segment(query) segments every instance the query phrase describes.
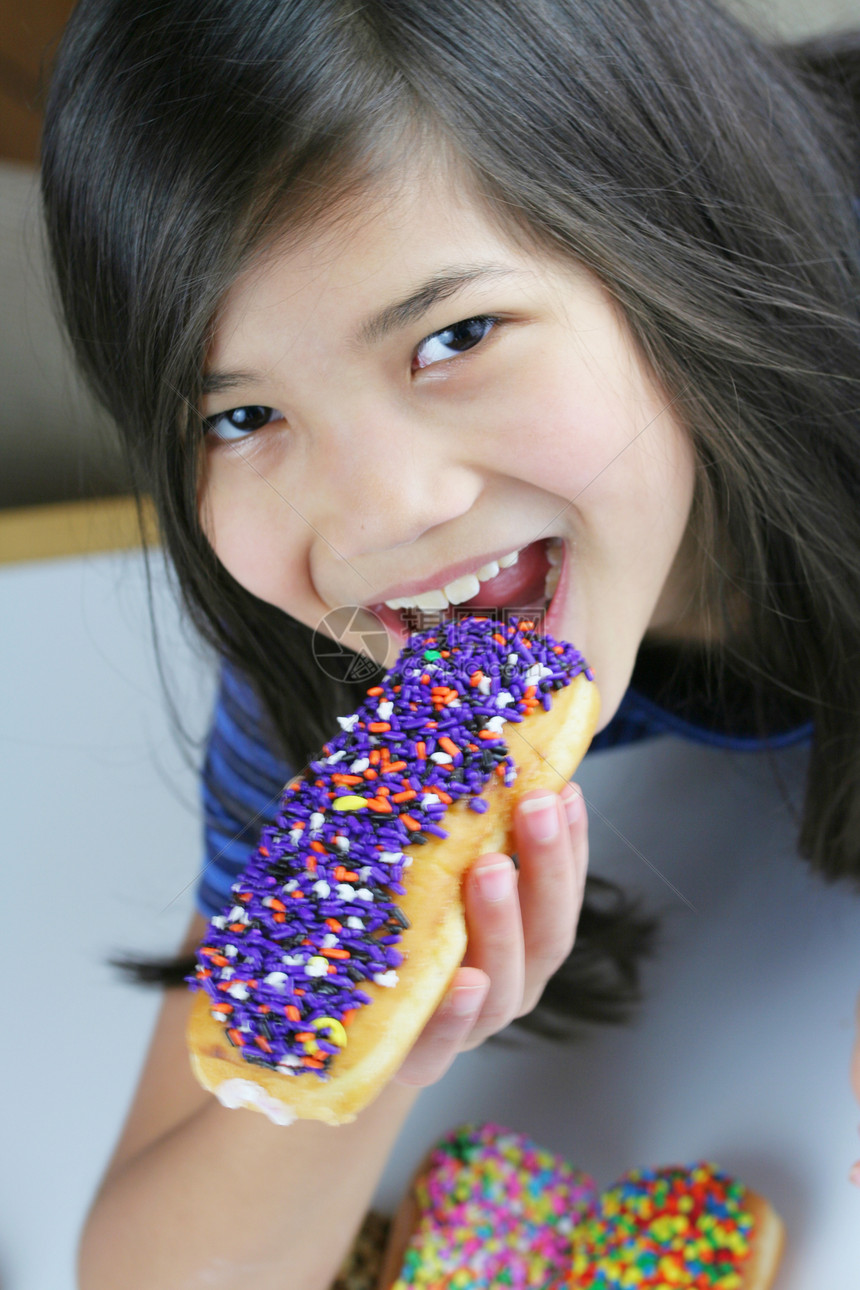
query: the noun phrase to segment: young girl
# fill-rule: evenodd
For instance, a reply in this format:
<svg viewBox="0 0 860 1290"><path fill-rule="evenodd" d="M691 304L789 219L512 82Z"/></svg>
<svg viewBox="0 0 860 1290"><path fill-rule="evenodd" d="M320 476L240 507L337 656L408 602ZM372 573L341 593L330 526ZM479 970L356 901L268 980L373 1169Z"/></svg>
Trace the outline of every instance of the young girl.
<svg viewBox="0 0 860 1290"><path fill-rule="evenodd" d="M388 664L405 633L406 603L544 608L548 549L562 558L546 628L580 647L598 675L604 708L597 747L666 729L731 748L812 741L799 847L825 878L860 874L860 502L857 154L848 51L771 49L705 0L158 0L82 0L62 41L47 108L43 178L49 233L68 328L84 370L119 426L142 489L150 493L189 613L225 662L205 772L208 852L185 954L221 905L292 768L302 768L379 673L343 680L315 661L315 631L365 656L381 620L389 633ZM590 880L585 905L586 818L572 786L517 813L517 858L477 855L464 889L471 945L449 994L392 1085L352 1124L333 1131L308 1121L280 1130L260 1116L227 1112L191 1078L183 1034L190 992L168 989L135 1101L83 1234L82 1287L233 1286L250 1272L257 1287L325 1287L349 1246L418 1088L512 1020L557 1034L578 1019L618 1020L636 997L636 965L654 930L618 892ZM137 973L180 986L185 958ZM220 1200L230 1177L229 1222Z"/></svg>

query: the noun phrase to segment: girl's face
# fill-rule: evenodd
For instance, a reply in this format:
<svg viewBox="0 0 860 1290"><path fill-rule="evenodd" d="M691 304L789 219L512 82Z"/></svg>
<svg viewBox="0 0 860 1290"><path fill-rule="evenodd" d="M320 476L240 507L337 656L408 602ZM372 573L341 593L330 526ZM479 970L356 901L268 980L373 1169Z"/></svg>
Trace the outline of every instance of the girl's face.
<svg viewBox="0 0 860 1290"><path fill-rule="evenodd" d="M202 524L221 562L246 589L315 629L336 606L362 606L382 618L390 633L389 665L420 612L383 604L448 586L461 605L522 608L544 605L547 539L564 554L561 576L544 629L576 644L594 668L603 698L602 724L613 715L627 685L645 632L683 636L693 568L686 535L694 488L694 453L663 392L639 355L613 302L591 273L516 245L454 181L425 174L362 203L358 212L274 250L236 282L225 300L210 353L204 415L209 422L200 495ZM340 640L360 652L379 620L366 611ZM485 566L515 552L521 555L495 576ZM464 575L484 571L478 594Z"/></svg>

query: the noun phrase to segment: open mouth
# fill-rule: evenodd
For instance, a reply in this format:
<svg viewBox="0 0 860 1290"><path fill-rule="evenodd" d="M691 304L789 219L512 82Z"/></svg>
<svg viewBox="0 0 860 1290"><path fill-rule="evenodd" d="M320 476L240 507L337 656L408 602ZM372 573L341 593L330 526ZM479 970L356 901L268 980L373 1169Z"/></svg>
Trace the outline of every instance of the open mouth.
<svg viewBox="0 0 860 1290"><path fill-rule="evenodd" d="M565 548L561 538L552 537L538 540L521 549L515 564L500 569L496 575L480 583L477 593L468 599L446 607L422 608L410 605L393 608L383 603L369 606L394 636L404 641L409 634L440 623L455 621L471 614L482 613L505 620L519 616L533 616L539 629L553 634L560 614L558 603L561 599L559 588L563 588L565 568Z"/></svg>

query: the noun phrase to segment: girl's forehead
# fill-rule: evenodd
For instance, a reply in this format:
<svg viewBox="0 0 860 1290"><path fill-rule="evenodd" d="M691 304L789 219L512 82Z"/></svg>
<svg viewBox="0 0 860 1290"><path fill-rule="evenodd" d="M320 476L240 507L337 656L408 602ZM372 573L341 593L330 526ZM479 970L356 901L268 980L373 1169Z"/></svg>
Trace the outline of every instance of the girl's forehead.
<svg viewBox="0 0 860 1290"><path fill-rule="evenodd" d="M453 264L493 263L514 269L537 265L537 251L530 252L499 225L488 206L445 168L422 167L380 183L298 228L289 227L262 251L236 281L228 294L228 306L244 308L251 300L289 286L297 296L306 294L354 300L408 285Z"/></svg>

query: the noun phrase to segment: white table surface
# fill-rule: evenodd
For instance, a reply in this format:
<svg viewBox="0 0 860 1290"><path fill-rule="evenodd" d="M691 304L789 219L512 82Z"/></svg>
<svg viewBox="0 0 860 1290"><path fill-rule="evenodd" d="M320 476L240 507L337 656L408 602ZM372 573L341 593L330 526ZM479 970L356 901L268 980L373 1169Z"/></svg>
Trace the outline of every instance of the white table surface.
<svg viewBox="0 0 860 1290"><path fill-rule="evenodd" d="M847 1182L848 1168L860 1154L860 1109L853 1103L848 1076L855 994L860 990L860 897L814 878L795 854L791 818L775 786L777 768L797 803L803 771L803 752L787 751L776 758L721 753L668 739L589 758L578 776L591 807L593 871L616 878L663 912L662 950L646 972L647 999L631 1027L599 1030L575 1049L533 1040L522 1050L490 1045L459 1058L445 1080L420 1098L379 1186L377 1204L391 1211L415 1165L438 1134L468 1120L495 1120L527 1133L608 1183L629 1166L709 1158L771 1197L787 1224L788 1246L777 1290L856 1290L860 1283L860 1191ZM196 778L200 749L183 750L169 723L151 645L141 556L123 553L0 568L0 786L4 818L5 945L17 994L2 1032L5 1048L0 1195L0 1290L73 1290L76 1235L132 1093L157 1006L157 996L119 983L104 961L116 951L171 952L190 915L200 844ZM156 554L153 588L167 678L192 739L204 736L213 687L213 666L183 626Z"/></svg>

